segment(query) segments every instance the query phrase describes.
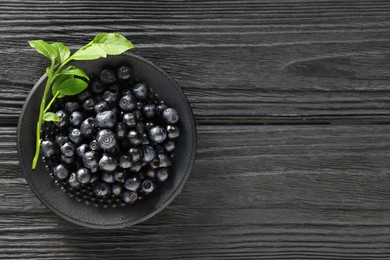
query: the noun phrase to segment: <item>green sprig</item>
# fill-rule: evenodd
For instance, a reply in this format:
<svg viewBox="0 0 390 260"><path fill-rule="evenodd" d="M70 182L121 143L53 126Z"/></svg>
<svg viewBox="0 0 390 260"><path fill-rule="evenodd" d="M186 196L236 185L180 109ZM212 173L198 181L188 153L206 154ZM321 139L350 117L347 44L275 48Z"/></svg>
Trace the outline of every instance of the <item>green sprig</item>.
<svg viewBox="0 0 390 260"><path fill-rule="evenodd" d="M102 33L97 35L94 39L71 55L70 49L64 44L60 42L56 42L51 44L41 40L33 40L29 41L30 46L46 57L50 59L50 66L46 68L47 81L44 92L42 97L36 131L36 148L35 155L32 162L32 169L36 168L40 154L41 136L41 130L43 121L50 121L57 122L61 119L54 113L49 111L51 106L57 98L62 98L65 96L77 95L87 88L89 79L86 73L79 68L72 66L65 67L71 60L93 60L111 55L118 55L135 47L132 43L122 35L115 33ZM46 106L46 102L51 89L52 98Z"/></svg>

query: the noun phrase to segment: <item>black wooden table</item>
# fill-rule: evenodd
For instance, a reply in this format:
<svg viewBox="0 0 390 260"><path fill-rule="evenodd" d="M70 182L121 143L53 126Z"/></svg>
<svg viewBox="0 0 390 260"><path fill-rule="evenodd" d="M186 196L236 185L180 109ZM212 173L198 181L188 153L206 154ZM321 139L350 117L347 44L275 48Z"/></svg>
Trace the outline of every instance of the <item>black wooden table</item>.
<svg viewBox="0 0 390 260"><path fill-rule="evenodd" d="M0 228L0 259L168 259L173 258L236 259L390 259L390 91L390 2L385 0L365 1L264 0L222 1L111 1L1 0L0 5ZM192 173L183 191L169 207L148 221L127 229L111 231L92 230L73 225L58 217L41 204L21 177L16 151L16 125L21 108L33 84L41 75L47 61L28 46L27 40L36 39L65 42L75 49L98 33L107 31L122 33L136 44L134 52L153 61L175 78L189 99L196 118L198 133L198 149Z"/></svg>

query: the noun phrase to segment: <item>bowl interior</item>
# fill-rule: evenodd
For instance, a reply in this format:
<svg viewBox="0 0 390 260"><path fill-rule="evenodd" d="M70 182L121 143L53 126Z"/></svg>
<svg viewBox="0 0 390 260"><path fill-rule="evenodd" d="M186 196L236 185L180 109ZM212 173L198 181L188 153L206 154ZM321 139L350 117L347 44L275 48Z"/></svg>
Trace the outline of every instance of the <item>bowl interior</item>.
<svg viewBox="0 0 390 260"><path fill-rule="evenodd" d="M114 208L104 208L87 205L82 202L77 202L75 198L71 198L57 186L53 182L40 161L35 171L31 170L31 163L35 150L35 132L40 102L43 93L46 77L44 76L36 83L26 101L19 120L18 129L18 154L23 173L29 185L38 198L48 207L63 218L80 225L96 228L118 228L138 223L150 217L168 205L181 190L190 172L194 158L196 142L196 129L191 109L184 95L173 80L160 69L148 61L138 56L128 53L118 56L110 56L106 58L92 61L76 61L71 64L86 70L87 74L96 73L105 67L118 67L123 64L131 67L134 76L140 81L145 82L170 106L174 107L180 114L179 126L181 131L181 135L176 142L175 157L169 179L147 198L132 205Z"/></svg>

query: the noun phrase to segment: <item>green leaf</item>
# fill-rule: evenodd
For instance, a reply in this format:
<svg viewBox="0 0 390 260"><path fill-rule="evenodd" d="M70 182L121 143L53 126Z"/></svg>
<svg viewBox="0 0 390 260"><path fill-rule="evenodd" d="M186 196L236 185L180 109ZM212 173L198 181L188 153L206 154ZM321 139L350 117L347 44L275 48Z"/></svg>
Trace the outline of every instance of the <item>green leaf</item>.
<svg viewBox="0 0 390 260"><path fill-rule="evenodd" d="M84 48L82 48L73 54L71 57L74 60L92 60L107 56L105 51L101 48L99 46L91 45Z"/></svg>
<svg viewBox="0 0 390 260"><path fill-rule="evenodd" d="M54 61L57 55L56 54L57 52L55 48L50 44L42 40L30 40L32 41L28 41L31 47L32 47L37 50L37 51L51 60L53 60Z"/></svg>
<svg viewBox="0 0 390 260"><path fill-rule="evenodd" d="M64 44L60 42L56 42L50 45L56 50L56 60L60 63L62 64L66 59L68 59L70 55L70 51L68 47Z"/></svg>
<svg viewBox="0 0 390 260"><path fill-rule="evenodd" d="M72 75L81 77L86 79L89 80L89 78L86 73L82 70L74 66L69 66L61 72L61 75Z"/></svg>
<svg viewBox="0 0 390 260"><path fill-rule="evenodd" d="M69 96L78 94L88 87L88 83L80 79L76 78L71 78L65 80L59 85L58 90L62 95Z"/></svg>
<svg viewBox="0 0 390 260"><path fill-rule="evenodd" d="M53 84L52 85L51 90L52 88L52 94L54 97L58 91L58 89L61 83L66 80L69 79L73 78L73 75L59 75L55 80ZM62 98L63 96L64 95L60 95L59 98Z"/></svg>
<svg viewBox="0 0 390 260"><path fill-rule="evenodd" d="M46 112L43 116L43 120L45 121L49 121L58 122L60 121L60 119L55 113L51 112Z"/></svg>
<svg viewBox="0 0 390 260"><path fill-rule="evenodd" d="M118 55L130 49L134 48L134 45L127 39L123 36L117 33L101 33L96 36L92 41L92 46L98 46L104 50L107 55Z"/></svg>

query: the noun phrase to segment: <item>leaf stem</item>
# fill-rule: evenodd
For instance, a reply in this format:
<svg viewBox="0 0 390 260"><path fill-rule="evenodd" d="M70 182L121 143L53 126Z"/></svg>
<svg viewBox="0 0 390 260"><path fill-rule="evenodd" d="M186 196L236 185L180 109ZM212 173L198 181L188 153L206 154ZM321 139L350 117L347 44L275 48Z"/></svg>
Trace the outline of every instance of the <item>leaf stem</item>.
<svg viewBox="0 0 390 260"><path fill-rule="evenodd" d="M40 111L37 124L36 133L36 149L33 161L32 162L32 169L36 169L37 164L39 159L40 152L41 138L41 130L46 101L49 90L52 83L52 77L48 76L48 77L44 91L40 106ZM52 74L54 67L54 62L52 59L50 70L51 74Z"/></svg>
<svg viewBox="0 0 390 260"><path fill-rule="evenodd" d="M70 62L72 57L69 58L62 63L57 69L54 73L54 75L52 76L57 77L59 75L62 69L66 64Z"/></svg>
<svg viewBox="0 0 390 260"><path fill-rule="evenodd" d="M51 100L46 107L43 112L44 115L49 109L57 97L59 96L60 92L57 91L55 95L53 96Z"/></svg>

